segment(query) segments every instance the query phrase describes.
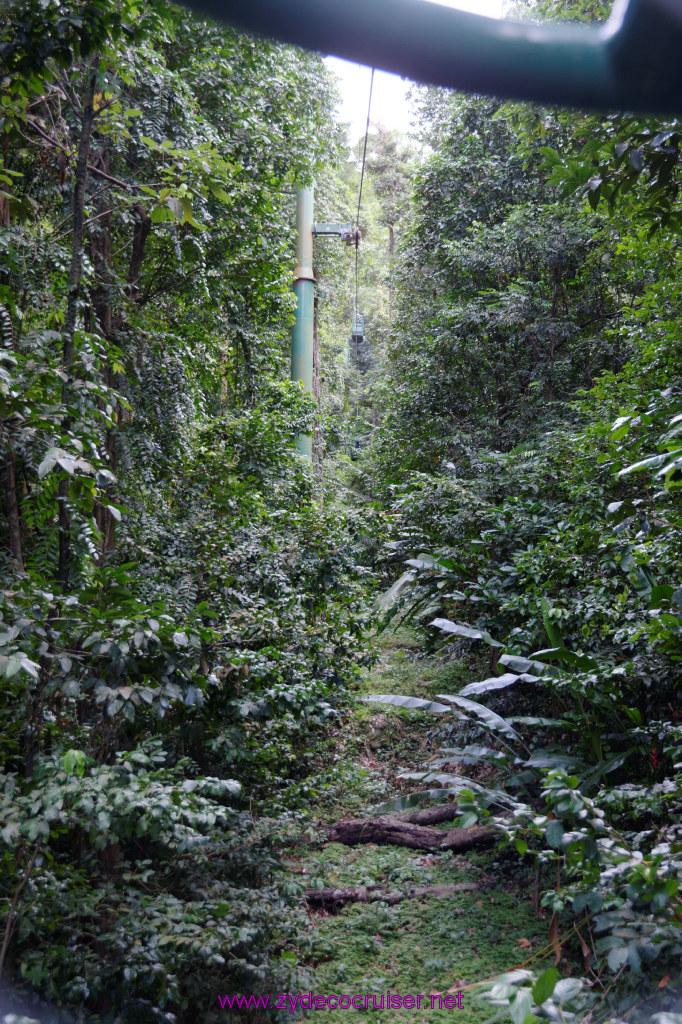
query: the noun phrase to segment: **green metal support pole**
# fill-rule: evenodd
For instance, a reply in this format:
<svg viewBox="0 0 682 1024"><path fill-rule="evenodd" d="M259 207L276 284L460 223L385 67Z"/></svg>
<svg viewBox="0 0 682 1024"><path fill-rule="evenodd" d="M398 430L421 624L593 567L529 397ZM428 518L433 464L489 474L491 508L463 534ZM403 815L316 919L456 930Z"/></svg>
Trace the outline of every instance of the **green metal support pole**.
<svg viewBox="0 0 682 1024"><path fill-rule="evenodd" d="M313 221L314 189L310 187L297 189L296 227L297 233L297 256L294 285L297 302L291 345L291 380L302 382L306 392L313 394L313 342L315 281L313 271ZM308 435L301 435L296 439L301 456L312 462L312 437Z"/></svg>

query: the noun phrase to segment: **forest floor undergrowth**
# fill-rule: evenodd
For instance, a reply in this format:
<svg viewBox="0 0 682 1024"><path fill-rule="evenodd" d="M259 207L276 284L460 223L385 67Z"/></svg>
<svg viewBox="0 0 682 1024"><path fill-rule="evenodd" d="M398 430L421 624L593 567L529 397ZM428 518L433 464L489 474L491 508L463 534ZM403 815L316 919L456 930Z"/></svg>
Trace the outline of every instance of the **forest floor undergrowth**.
<svg viewBox="0 0 682 1024"><path fill-rule="evenodd" d="M303 888L381 886L391 892L409 890L412 886L475 883L476 889L445 896L406 899L392 906L384 902L350 903L337 913L309 911L309 930L299 945L299 965L309 967L314 976L313 995L359 995L363 1009L304 1009L305 1020L323 1014L325 1020L380 1024L395 1020L481 1022L490 1019L494 1008L475 998L469 986L522 964L547 947L548 918L533 907L532 879L511 862L504 873L500 871L500 853L495 847L456 855L369 844L354 847L321 842L317 848L292 851L287 865ZM401 771L413 769L432 754L439 742L432 743L433 716L392 706L385 715L378 704L360 704L338 735L331 737L329 749L348 784L321 798L318 821L326 825L342 818L371 816L371 806L420 786L397 777ZM468 681L468 668L461 662L423 656L418 637L403 629L378 637L380 657L364 678L360 694L389 693L431 697L442 691L455 692ZM420 1008L386 1008L387 991L402 998L421 995ZM375 996L378 1008L384 995L384 1009L365 1009L364 995ZM445 995L456 1005L445 1009Z"/></svg>

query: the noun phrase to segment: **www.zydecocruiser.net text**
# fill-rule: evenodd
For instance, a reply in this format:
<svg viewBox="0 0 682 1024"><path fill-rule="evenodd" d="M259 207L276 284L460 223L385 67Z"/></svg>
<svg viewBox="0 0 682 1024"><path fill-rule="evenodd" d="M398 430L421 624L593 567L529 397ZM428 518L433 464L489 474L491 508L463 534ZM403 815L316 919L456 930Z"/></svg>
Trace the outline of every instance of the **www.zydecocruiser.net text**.
<svg viewBox="0 0 682 1024"><path fill-rule="evenodd" d="M311 992L294 994L262 995L264 996L219 995L218 999L222 1009L287 1009L290 1015L301 1009L353 1009L357 1010L390 1009L450 1009L454 1010L463 1008L461 991L444 994L419 994L402 996L387 989L386 993L357 994L353 995L345 994L316 995Z"/></svg>

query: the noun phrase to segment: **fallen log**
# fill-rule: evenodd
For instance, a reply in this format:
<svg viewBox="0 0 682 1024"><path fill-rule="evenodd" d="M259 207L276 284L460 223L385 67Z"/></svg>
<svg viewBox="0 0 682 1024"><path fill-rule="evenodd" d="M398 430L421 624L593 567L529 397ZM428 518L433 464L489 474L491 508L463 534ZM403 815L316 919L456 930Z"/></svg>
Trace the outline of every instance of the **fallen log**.
<svg viewBox="0 0 682 1024"><path fill-rule="evenodd" d="M465 851L477 846L492 842L497 834L495 829L488 826L476 826L466 829L454 829L445 831L412 823L404 818L393 816L384 816L370 819L346 819L325 827L329 841L351 846L363 843L375 843L381 845L394 845L423 850L442 850Z"/></svg>
<svg viewBox="0 0 682 1024"><path fill-rule="evenodd" d="M362 886L354 888L338 888L308 889L304 891L303 898L309 905L318 908L337 909L349 902L369 902L383 900L392 906L406 899L416 899L429 896L444 897L462 891L470 891L480 889L476 883L461 883L427 886L415 886L406 891L390 891L380 886Z"/></svg>
<svg viewBox="0 0 682 1024"><path fill-rule="evenodd" d="M453 801L426 808L422 808L402 813L396 816L400 820L414 824L425 825L433 825L454 820L462 813L456 802Z"/></svg>

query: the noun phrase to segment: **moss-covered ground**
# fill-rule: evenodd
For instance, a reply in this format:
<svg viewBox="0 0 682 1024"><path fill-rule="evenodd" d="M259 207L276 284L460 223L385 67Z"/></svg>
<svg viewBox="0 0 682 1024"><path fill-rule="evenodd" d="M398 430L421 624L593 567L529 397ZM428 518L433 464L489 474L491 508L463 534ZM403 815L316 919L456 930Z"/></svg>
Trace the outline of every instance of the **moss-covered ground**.
<svg viewBox="0 0 682 1024"><path fill-rule="evenodd" d="M478 888L451 896L409 899L392 906L382 902L348 904L340 913L309 912L309 929L298 948L299 965L311 969L313 996L360 996L354 1008L304 1010L305 1019L380 1024L396 1021L442 1022L455 1019L462 1024L486 1021L493 1015L493 1007L477 998L470 985L522 964L546 948L548 919L533 910L532 879L516 858L491 849L456 855L369 844L353 848L323 841L291 852L289 869L303 887L383 885L392 891L423 885L474 883ZM366 815L379 803L419 785L397 778L401 770L410 769L433 754L440 742L434 734L434 716L383 705L361 703L350 720L328 739L328 762L319 775L317 815L321 823ZM422 656L419 638L404 630L380 638L380 659L362 681L362 694L389 693L431 697L440 692L457 692L470 676L462 662ZM387 1007L387 991L401 998L421 995L420 1008ZM452 1009L440 1006L439 996L455 1004Z"/></svg>

